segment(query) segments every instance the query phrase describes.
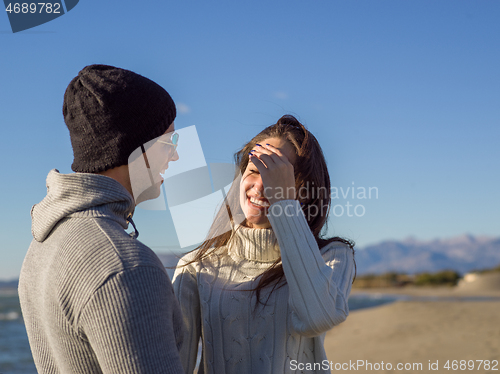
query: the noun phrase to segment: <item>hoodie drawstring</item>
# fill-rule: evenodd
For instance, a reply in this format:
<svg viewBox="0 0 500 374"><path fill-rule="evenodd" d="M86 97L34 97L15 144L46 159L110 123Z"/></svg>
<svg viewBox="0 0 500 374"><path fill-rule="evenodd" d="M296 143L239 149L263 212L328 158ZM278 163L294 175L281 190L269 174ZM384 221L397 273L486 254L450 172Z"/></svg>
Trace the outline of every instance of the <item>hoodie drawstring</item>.
<svg viewBox="0 0 500 374"><path fill-rule="evenodd" d="M133 227L134 228L134 232L130 233L129 234L130 237L134 239L137 239L139 235L139 233L132 219L132 218L131 214L127 219L127 223L128 221Z"/></svg>

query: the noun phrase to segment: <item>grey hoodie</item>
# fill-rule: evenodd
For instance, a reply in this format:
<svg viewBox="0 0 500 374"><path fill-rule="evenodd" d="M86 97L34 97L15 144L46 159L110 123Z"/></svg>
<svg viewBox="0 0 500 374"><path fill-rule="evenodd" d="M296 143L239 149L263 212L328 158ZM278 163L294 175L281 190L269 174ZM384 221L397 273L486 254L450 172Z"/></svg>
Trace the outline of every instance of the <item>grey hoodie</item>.
<svg viewBox="0 0 500 374"><path fill-rule="evenodd" d="M168 276L158 257L146 246L126 233L127 218L135 208L133 198L121 184L110 178L101 175L80 173L64 175L53 169L47 177L47 196L32 208L32 233L34 238L24 261L19 282L19 293L23 316L38 373L179 373L183 372L178 353L181 342L182 317Z"/></svg>

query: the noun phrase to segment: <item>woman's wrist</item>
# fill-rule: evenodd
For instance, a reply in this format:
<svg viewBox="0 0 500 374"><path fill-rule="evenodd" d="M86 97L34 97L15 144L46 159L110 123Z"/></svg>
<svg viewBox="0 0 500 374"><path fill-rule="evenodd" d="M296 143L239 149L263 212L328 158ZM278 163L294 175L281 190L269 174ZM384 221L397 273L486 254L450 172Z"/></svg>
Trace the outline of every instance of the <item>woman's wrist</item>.
<svg viewBox="0 0 500 374"><path fill-rule="evenodd" d="M274 196L266 197L270 205L272 205L280 201L291 200L296 200L296 196L295 187L291 187L286 189L286 192L282 192L274 194Z"/></svg>

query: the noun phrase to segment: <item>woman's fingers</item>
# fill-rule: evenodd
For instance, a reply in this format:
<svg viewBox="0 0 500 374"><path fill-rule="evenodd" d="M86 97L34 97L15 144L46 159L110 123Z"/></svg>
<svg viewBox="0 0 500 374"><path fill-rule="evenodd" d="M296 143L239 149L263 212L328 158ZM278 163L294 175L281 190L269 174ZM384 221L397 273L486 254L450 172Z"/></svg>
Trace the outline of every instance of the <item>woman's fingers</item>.
<svg viewBox="0 0 500 374"><path fill-rule="evenodd" d="M289 160L286 156L282 154L280 150L269 144L264 145L256 144L256 147L252 150L252 154L262 160L267 167L273 165L266 165L273 163L278 164L282 163L289 164Z"/></svg>
<svg viewBox="0 0 500 374"><path fill-rule="evenodd" d="M295 182L293 165L289 161L287 157L281 153L279 149L268 145L266 147L257 145L250 153L250 157L249 161L255 165L259 171L264 187L264 194L271 204L277 201L285 199L295 199Z"/></svg>
<svg viewBox="0 0 500 374"><path fill-rule="evenodd" d="M260 173L264 172L267 168L267 164L266 166L261 159L252 151L249 156L249 161L253 163L256 166Z"/></svg>
<svg viewBox="0 0 500 374"><path fill-rule="evenodd" d="M283 155L280 150L268 144L264 145L257 144L255 148L253 149L257 151L257 152L271 156L275 155L279 158L285 157L286 160L286 156Z"/></svg>
<svg viewBox="0 0 500 374"><path fill-rule="evenodd" d="M283 155L279 149L275 147L270 144L266 144L263 146L261 146L265 149L273 152L279 156L281 157L285 157L286 160L286 156Z"/></svg>

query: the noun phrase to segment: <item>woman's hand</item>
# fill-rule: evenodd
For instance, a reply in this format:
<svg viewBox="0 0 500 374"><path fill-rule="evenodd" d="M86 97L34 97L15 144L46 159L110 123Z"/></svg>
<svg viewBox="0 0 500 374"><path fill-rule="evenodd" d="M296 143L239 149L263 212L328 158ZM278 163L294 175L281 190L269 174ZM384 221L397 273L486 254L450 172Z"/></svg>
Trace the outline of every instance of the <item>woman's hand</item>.
<svg viewBox="0 0 500 374"><path fill-rule="evenodd" d="M264 187L264 195L271 205L276 202L282 200L293 200L296 198L295 183L294 168L287 157L277 148L269 144L264 145L258 145L250 152L250 160L257 168L261 176Z"/></svg>

